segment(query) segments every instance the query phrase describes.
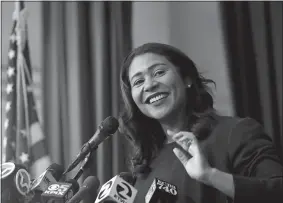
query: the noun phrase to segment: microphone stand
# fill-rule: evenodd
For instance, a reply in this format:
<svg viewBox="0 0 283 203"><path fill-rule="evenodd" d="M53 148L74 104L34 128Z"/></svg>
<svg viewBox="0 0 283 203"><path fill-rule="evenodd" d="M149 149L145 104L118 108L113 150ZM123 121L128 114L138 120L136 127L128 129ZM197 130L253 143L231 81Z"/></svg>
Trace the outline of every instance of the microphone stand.
<svg viewBox="0 0 283 203"><path fill-rule="evenodd" d="M83 173L85 169L89 167L91 158L92 158L93 154L93 150L91 151L90 151L88 155L85 157L84 161L81 166L79 170L73 179L78 180Z"/></svg>

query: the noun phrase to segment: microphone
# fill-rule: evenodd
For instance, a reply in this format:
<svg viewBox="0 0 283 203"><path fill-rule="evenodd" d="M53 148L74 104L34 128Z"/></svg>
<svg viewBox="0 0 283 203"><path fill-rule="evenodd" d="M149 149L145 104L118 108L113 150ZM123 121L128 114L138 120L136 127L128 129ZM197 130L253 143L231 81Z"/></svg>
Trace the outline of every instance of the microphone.
<svg viewBox="0 0 283 203"><path fill-rule="evenodd" d="M137 190L131 185L118 175L117 175L111 179L102 186L99 192L95 201L95 203L108 202L118 202L129 203L133 203L137 193Z"/></svg>
<svg viewBox="0 0 283 203"><path fill-rule="evenodd" d="M174 185L166 182L157 178L154 178L153 182L148 191L145 197L145 203L156 203L160 202L165 203L171 203L176 202L178 193L177 191L177 187Z"/></svg>
<svg viewBox="0 0 283 203"><path fill-rule="evenodd" d="M76 174L73 179L78 180L81 175L83 174L84 170L90 167L91 162L90 161L92 157L93 159L94 154L95 153L91 152L84 158L84 160L79 170Z"/></svg>
<svg viewBox="0 0 283 203"><path fill-rule="evenodd" d="M100 143L102 142L112 134L113 134L117 131L119 124L117 119L113 117L109 116L111 117L108 117L102 122L98 128L98 129L89 141L83 145L80 152L77 156L75 160L71 163L63 174L65 174L75 168L85 157L88 153L97 148Z"/></svg>
<svg viewBox="0 0 283 203"><path fill-rule="evenodd" d="M100 183L100 182L96 177L92 176L88 176L84 181L81 187L77 193L72 197L68 203L78 203L82 200L83 200L85 195L89 193L91 191L93 192L98 190Z"/></svg>
<svg viewBox="0 0 283 203"><path fill-rule="evenodd" d="M31 190L33 191L35 190L40 191L42 192L46 190L51 183L55 183L60 180L61 177L64 171L64 169L62 166L55 163L53 163L37 178L32 182L31 186Z"/></svg>
<svg viewBox="0 0 283 203"><path fill-rule="evenodd" d="M51 184L48 187L41 195L41 203L65 203L69 201L78 191L79 189L79 185L77 181L73 179L71 179L65 182L59 182Z"/></svg>
<svg viewBox="0 0 283 203"><path fill-rule="evenodd" d="M24 202L30 199L29 195L31 180L30 181L30 176L26 169L23 165L12 163L14 162L8 162L1 164L1 178L0 176L2 188L1 189L1 202L6 203L10 202L17 203Z"/></svg>

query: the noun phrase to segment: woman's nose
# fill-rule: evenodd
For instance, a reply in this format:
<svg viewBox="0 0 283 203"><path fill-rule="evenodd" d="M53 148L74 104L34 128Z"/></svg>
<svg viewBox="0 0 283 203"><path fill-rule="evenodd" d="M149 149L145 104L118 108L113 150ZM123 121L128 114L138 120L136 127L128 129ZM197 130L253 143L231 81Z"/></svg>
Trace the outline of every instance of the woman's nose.
<svg viewBox="0 0 283 203"><path fill-rule="evenodd" d="M146 79L144 85L144 91L147 91L145 92L149 91L153 91L157 86L157 82L151 79Z"/></svg>

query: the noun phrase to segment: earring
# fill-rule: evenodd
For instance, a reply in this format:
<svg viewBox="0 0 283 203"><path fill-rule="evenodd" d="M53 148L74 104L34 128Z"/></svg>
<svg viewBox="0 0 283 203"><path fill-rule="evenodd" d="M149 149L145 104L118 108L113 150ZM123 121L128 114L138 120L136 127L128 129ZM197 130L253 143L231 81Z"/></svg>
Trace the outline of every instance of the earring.
<svg viewBox="0 0 283 203"><path fill-rule="evenodd" d="M189 89L191 86L191 84L186 85L188 86Z"/></svg>

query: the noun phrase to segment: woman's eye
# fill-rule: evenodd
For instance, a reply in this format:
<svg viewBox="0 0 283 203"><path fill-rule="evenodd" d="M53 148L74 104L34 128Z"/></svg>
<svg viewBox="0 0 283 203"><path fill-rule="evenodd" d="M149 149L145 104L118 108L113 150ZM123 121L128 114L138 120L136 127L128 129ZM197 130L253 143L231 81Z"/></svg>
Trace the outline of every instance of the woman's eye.
<svg viewBox="0 0 283 203"><path fill-rule="evenodd" d="M154 72L154 76L160 76L164 74L166 72L163 70L158 70Z"/></svg>
<svg viewBox="0 0 283 203"><path fill-rule="evenodd" d="M136 80L133 84L133 86L141 85L140 84L144 81L141 79Z"/></svg>

